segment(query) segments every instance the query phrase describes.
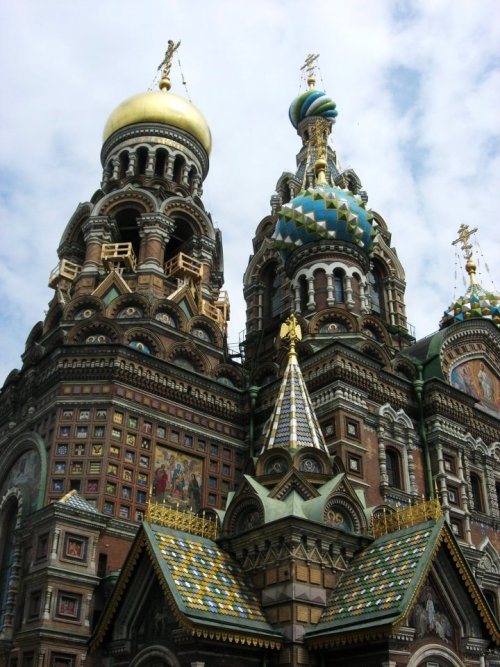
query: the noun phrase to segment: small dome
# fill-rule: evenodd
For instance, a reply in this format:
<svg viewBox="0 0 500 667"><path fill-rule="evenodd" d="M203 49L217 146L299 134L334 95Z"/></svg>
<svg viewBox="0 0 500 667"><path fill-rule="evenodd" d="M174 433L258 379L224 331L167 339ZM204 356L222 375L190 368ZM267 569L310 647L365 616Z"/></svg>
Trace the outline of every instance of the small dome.
<svg viewBox="0 0 500 667"><path fill-rule="evenodd" d="M480 285L476 284L468 289L466 294L458 299L445 311L440 323L440 330L456 322L461 322L477 318L488 319L492 321L496 326L500 328L500 296L493 293L487 293Z"/></svg>
<svg viewBox="0 0 500 667"><path fill-rule="evenodd" d="M277 248L286 254L301 246L323 240L335 239L350 242L357 245L368 253L372 251L377 231L372 224L373 216L371 212L365 209L365 203L359 195L354 195L349 191L323 184L318 184L307 189L281 208L273 237Z"/></svg>
<svg viewBox="0 0 500 667"><path fill-rule="evenodd" d="M325 92L316 90L311 88L299 96L291 103L289 110L289 117L292 124L296 129L303 119L313 117L320 117L334 120L338 114L336 107L336 103L327 96Z"/></svg>
<svg viewBox="0 0 500 667"><path fill-rule="evenodd" d="M170 125L189 133L199 141L209 155L211 150L211 135L209 127L201 112L189 101L166 90L158 90L141 93L128 98L116 107L109 117L103 132L103 143L116 131L131 124L152 122Z"/></svg>

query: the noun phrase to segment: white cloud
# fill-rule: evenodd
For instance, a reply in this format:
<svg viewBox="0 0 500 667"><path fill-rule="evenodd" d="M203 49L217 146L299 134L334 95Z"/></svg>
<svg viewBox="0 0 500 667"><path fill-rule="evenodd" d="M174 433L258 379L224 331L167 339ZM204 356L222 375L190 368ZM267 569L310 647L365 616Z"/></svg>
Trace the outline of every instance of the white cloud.
<svg viewBox="0 0 500 667"><path fill-rule="evenodd" d="M461 222L478 225L481 244L492 270L500 251L493 208L500 175L500 58L500 17L495 0L430 0L417 2L314 0L306 5L295 0L258 2L149 0L139 5L132 0L53 2L2 3L0 55L4 101L1 107L0 284L3 328L0 375L20 364L19 356L30 328L41 317L51 294L45 282L57 260L56 248L67 221L79 202L90 198L101 180L99 157L101 132L108 114L122 99L149 86L169 38L182 39L181 62L192 99L210 122L215 143L205 189L205 203L223 232L226 282L232 305L231 339L235 341L245 322L240 278L252 249L251 239L261 218L269 212L269 198L282 171L293 169L300 142L287 118L288 105L299 91L299 69L308 52L320 53L321 83L340 109L332 140L343 165L355 168L370 196L370 205L386 219L407 274L407 312L420 337L436 329L442 312L452 298L454 281L452 241ZM173 80L177 91L183 93L178 77Z"/></svg>

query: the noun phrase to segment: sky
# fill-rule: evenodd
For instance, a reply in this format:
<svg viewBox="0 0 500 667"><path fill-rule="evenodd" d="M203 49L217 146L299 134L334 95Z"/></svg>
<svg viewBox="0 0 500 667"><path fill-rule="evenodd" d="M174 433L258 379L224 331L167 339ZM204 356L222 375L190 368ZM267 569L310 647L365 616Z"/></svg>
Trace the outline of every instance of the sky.
<svg viewBox="0 0 500 667"><path fill-rule="evenodd" d="M58 262L56 250L65 227L79 202L87 201L99 186L102 173L99 156L103 126L112 110L125 98L150 87L169 40L181 40L180 62L191 100L202 111L212 129L213 147L203 198L216 226L223 232L226 288L231 302L230 342L236 343L245 326L242 276L252 250L252 239L259 221L270 212L269 200L283 171L293 171L300 141L288 119L288 106L302 89L300 69L308 53L320 54L317 85L337 102L338 116L331 141L343 167L355 170L369 196L369 206L385 219L406 272L406 313L419 338L437 330L444 309L466 289L451 245L462 222L478 228L480 280L486 289L499 288L500 233L494 213L500 180L500 11L498 0L307 0L210 0L70 0L0 0L0 71L2 86L0 113L0 385L12 368L19 368L27 336L35 323L42 319L53 292L47 287L48 275ZM176 59L172 71L173 92L185 95Z"/></svg>

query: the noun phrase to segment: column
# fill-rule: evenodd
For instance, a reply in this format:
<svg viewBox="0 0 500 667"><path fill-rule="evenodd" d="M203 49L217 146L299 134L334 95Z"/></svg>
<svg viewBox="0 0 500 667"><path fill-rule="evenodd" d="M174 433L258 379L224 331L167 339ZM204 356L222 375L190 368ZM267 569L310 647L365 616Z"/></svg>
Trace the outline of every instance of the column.
<svg viewBox="0 0 500 667"><path fill-rule="evenodd" d="M174 166L175 156L171 155L169 155L167 161L165 176L167 180L173 180L173 170Z"/></svg>
<svg viewBox="0 0 500 667"><path fill-rule="evenodd" d="M155 154L152 150L148 150L148 156L146 165L145 174L148 177L152 177L154 174L154 170Z"/></svg>
<svg viewBox="0 0 500 667"><path fill-rule="evenodd" d="M385 489L388 485L388 479L386 465L385 447L384 440L384 436L385 430L382 426L377 430L378 444L378 452L380 471L380 485L384 495L385 493Z"/></svg>
<svg viewBox="0 0 500 667"><path fill-rule="evenodd" d="M44 605L43 609L42 616L44 620L49 620L50 618L50 611L53 592L52 586L48 586L46 592Z"/></svg>
<svg viewBox="0 0 500 667"><path fill-rule="evenodd" d="M130 152L129 155L129 164L125 174L127 177L132 176L135 174L135 169L136 161L137 157L135 152Z"/></svg>
<svg viewBox="0 0 500 667"><path fill-rule="evenodd" d="M308 293L308 300L307 307L309 311L314 311L315 309L315 302L314 281L314 277L309 277L308 279L307 277Z"/></svg>
<svg viewBox="0 0 500 667"><path fill-rule="evenodd" d="M297 282L297 284L294 288L294 306L296 314L301 312L300 293L300 286Z"/></svg>
<svg viewBox="0 0 500 667"><path fill-rule="evenodd" d="M169 218L163 214L159 213L147 213L141 215L138 219L138 225L141 242L140 252L138 262L137 272L154 272L163 274L163 263L165 246L169 239L175 227L175 223Z"/></svg>
<svg viewBox="0 0 500 667"><path fill-rule="evenodd" d="M334 282L333 278L333 274L329 273L326 277L327 277L327 303L329 307L333 307L335 304Z"/></svg>
<svg viewBox="0 0 500 667"><path fill-rule="evenodd" d="M437 472L438 489L441 499L441 505L444 510L446 520L449 522L450 518L448 490L446 484L446 473L444 467L442 445L438 442L436 445L437 458L438 462L438 474Z"/></svg>
<svg viewBox="0 0 500 667"><path fill-rule="evenodd" d="M86 254L82 270L80 275L98 275L102 267L101 252L102 254L102 244L112 242L112 234L115 228L114 224L108 216L95 216L89 218L84 224L82 228L86 247Z"/></svg>
<svg viewBox="0 0 500 667"><path fill-rule="evenodd" d="M345 297L346 307L350 310L352 310L354 306L353 292L352 287L352 281L351 277L346 275L344 279L345 289Z"/></svg>
<svg viewBox="0 0 500 667"><path fill-rule="evenodd" d="M460 486L461 498L465 514L464 523L464 536L468 544L472 544L470 513L470 502L468 494L468 487L467 480L469 476L469 472L464 452L459 452L458 459L458 472L461 483Z"/></svg>
<svg viewBox="0 0 500 667"><path fill-rule="evenodd" d="M367 295L366 285L360 281L360 297L361 313L364 314L368 314L370 311Z"/></svg>
<svg viewBox="0 0 500 667"><path fill-rule="evenodd" d="M214 260L214 256L216 249L216 242L209 238L204 236L199 236L192 239L192 254L194 258L201 262L203 266L202 270L201 285L202 294L204 298L210 301L212 297L211 292L211 287L209 283L211 279L211 272L213 268Z"/></svg>

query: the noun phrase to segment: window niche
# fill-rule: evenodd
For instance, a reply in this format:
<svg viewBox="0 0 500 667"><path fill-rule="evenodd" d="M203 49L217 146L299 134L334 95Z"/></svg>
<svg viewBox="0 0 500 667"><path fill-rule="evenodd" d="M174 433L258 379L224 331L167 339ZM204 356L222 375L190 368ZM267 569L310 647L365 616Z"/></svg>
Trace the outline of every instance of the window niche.
<svg viewBox="0 0 500 667"><path fill-rule="evenodd" d="M388 484L390 487L402 490L401 458L399 452L391 448L387 448L385 455L386 469Z"/></svg>

